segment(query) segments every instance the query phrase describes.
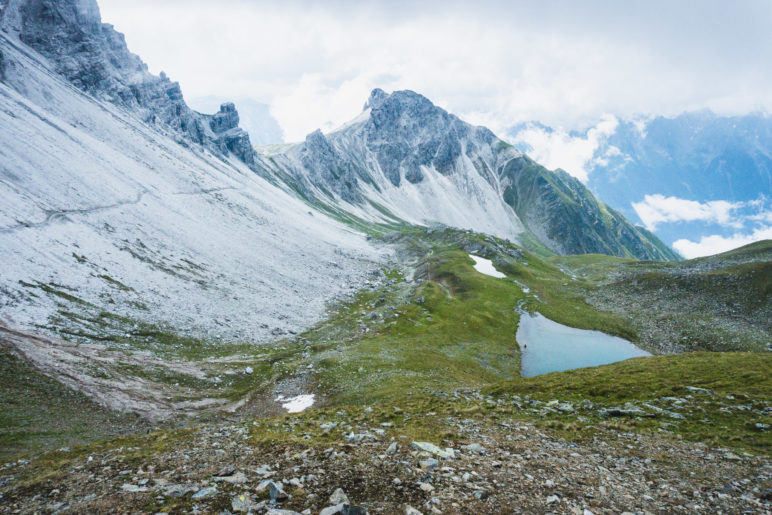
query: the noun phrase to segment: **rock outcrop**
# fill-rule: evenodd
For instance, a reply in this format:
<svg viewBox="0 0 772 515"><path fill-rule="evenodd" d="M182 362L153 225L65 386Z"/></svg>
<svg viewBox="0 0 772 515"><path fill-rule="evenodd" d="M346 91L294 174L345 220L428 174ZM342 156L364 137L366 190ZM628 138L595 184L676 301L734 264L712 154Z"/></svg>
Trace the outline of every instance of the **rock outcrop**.
<svg viewBox="0 0 772 515"><path fill-rule="evenodd" d="M368 149L376 155L380 167L394 186L399 186L403 179L413 183L424 181L423 167L431 167L445 176L463 172L460 158L464 155L473 160L482 156L495 159L496 155L489 147L498 140L487 128L472 126L432 104L428 99L411 91L399 91L387 96L382 90L374 90L368 102L371 110L369 121L365 129ZM478 173L486 173L483 160L474 165Z"/></svg>
<svg viewBox="0 0 772 515"><path fill-rule="evenodd" d="M363 199L358 187L358 180L366 177L357 177L356 166L337 151L319 129L306 137L301 149L301 161L308 174L309 180L314 184L326 188L343 200L349 202L359 202Z"/></svg>

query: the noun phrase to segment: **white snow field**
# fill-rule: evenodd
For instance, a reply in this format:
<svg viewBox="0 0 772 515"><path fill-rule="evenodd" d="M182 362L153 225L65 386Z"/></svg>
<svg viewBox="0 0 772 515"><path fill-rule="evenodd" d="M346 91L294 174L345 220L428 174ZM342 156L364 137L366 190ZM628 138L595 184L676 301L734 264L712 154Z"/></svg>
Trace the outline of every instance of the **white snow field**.
<svg viewBox="0 0 772 515"><path fill-rule="evenodd" d="M506 278L506 275L498 271L493 265L491 260L474 255L470 254L468 256L476 262L473 266L476 271L482 274L490 276L496 278Z"/></svg>
<svg viewBox="0 0 772 515"><path fill-rule="evenodd" d="M87 96L55 75L44 58L20 43L1 36L0 47L5 58L5 84L0 83L0 322L17 329L48 329L53 316L91 306L146 322L168 325L181 332L233 341L266 342L290 331L299 331L322 318L327 302L360 288L389 253L366 242L364 236L308 207L296 197L267 182L235 159L225 162L209 154L186 147L111 104Z"/></svg>

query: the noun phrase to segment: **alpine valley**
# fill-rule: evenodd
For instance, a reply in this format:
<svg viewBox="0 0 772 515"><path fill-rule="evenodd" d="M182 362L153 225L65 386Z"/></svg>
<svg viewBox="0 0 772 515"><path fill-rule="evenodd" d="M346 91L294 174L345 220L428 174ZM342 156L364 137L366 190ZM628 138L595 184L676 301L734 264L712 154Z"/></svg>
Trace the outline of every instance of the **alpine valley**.
<svg viewBox="0 0 772 515"><path fill-rule="evenodd" d="M416 92L373 90L359 115L334 132L312 132L298 144L256 146L240 123L237 106L225 101L213 115L190 109L177 82L152 74L112 25L103 23L95 0L0 0L0 513L539 513L764 513L772 509L772 241L758 242L724 254L685 261L655 235L597 199L582 183L561 170L549 170L484 128L468 124ZM546 319L558 333L622 338L638 357L557 367L557 351L547 352L548 373L525 378L521 366L540 343L520 340L526 323ZM261 142L280 129L274 125L256 129ZM257 103L253 122L266 114Z"/></svg>

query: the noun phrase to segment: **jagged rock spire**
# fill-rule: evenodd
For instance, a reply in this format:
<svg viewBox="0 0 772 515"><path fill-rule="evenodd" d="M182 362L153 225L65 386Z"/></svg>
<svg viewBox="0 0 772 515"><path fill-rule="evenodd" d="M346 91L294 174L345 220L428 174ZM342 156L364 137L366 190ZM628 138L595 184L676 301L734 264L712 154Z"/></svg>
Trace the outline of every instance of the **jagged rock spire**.
<svg viewBox="0 0 772 515"><path fill-rule="evenodd" d="M370 108L374 108L380 105L389 95L383 90L379 88L372 89L372 91L368 99L364 105L363 110Z"/></svg>

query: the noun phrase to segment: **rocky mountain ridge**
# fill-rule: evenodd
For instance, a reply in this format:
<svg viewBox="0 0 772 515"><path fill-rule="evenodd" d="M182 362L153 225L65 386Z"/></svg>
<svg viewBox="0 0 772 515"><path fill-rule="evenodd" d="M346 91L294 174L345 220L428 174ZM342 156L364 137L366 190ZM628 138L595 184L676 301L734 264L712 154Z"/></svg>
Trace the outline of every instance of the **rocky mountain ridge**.
<svg viewBox="0 0 772 515"><path fill-rule="evenodd" d="M192 110L185 102L179 83L171 81L163 72L158 76L151 74L142 59L128 50L124 35L116 31L113 26L102 22L99 8L95 0L74 0L65 2L54 0L8 0L0 13L0 26L6 34L15 36L21 42L41 53L54 65L55 71L84 92L124 108L138 116L142 121L170 133L179 143L198 145L218 155L233 154L254 169L256 156L247 133L238 127L239 118L233 103L224 103L217 114L207 115Z"/></svg>
<svg viewBox="0 0 772 515"><path fill-rule="evenodd" d="M333 207L375 222L439 223L482 231L520 241L522 232L531 235L527 239L560 254L577 253L603 253L647 259L673 259L678 256L646 232L631 225L622 216L596 201L582 185L562 179L543 168L534 175L535 163L507 166L523 156L485 128L472 126L432 104L428 99L407 90L390 94L374 89L361 116L335 134L310 133L305 142L268 161L255 152L247 133L239 127L239 115L233 103L224 103L214 115L201 114L187 106L179 85L164 74L153 76L139 57L129 52L124 37L110 25L102 23L96 0L9 0L0 13L0 23L4 31L48 58L55 71L82 91L118 106L173 137L178 143L204 149L223 158L233 155L257 173L276 183L276 178L291 178L286 187L299 190L307 201L337 204ZM524 169L528 171L528 195L520 189Z"/></svg>
<svg viewBox="0 0 772 515"><path fill-rule="evenodd" d="M309 135L305 141L270 157L275 168L289 176L305 197L321 203L344 204L345 209L372 219L399 219L421 224L437 222L447 225L476 230L519 241L528 234L541 245L558 254L599 253L643 259L676 259L677 255L649 232L634 226L621 215L596 199L584 185L561 171L549 171L497 137L488 128L472 126L433 104L425 97L411 91L397 91L390 94L376 88L366 103L362 113L340 129L326 135L318 131Z"/></svg>

